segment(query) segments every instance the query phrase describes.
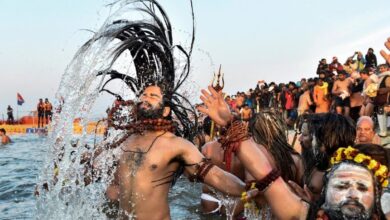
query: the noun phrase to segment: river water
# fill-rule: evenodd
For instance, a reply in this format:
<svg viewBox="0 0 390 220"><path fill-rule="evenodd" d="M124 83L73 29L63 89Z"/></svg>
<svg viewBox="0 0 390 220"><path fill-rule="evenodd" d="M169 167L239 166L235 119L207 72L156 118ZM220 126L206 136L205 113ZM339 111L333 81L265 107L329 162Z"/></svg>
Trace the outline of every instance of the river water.
<svg viewBox="0 0 390 220"><path fill-rule="evenodd" d="M37 212L36 207L36 199L33 194L44 159L46 152L42 149L45 149L47 138L38 136L33 134L27 135L15 135L11 136L13 143L8 145L0 145L0 219L36 219ZM183 176L171 191L169 197L172 219L225 219L220 217L201 216L200 212L200 184L195 184L188 182Z"/></svg>

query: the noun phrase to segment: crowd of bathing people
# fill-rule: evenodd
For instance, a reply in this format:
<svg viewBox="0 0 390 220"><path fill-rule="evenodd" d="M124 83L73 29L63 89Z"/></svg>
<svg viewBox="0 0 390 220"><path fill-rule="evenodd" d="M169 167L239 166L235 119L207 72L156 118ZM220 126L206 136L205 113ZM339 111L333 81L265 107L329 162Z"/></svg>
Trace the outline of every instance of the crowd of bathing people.
<svg viewBox="0 0 390 220"><path fill-rule="evenodd" d="M205 116L202 126L203 131L198 131L193 143L178 136L177 127L171 117L176 107L169 101L172 96L166 86L157 83L145 84L137 102L117 100L109 115L109 125L119 130L121 126L113 122L113 113L123 106L135 105L136 120L126 126L127 133L117 142L100 148L91 156L94 172L88 183L101 173L113 171L103 169L115 165L114 177L106 191L107 198L119 208L106 214L111 216L135 217L139 219L169 219L168 192L182 172L192 181L204 183L200 197L204 215L233 215L235 219L386 219L390 219L389 191L388 187L390 152L380 144L372 117L375 112L379 126L382 115L386 117L386 102L390 88L387 64L379 65L379 74L367 59L373 55L370 51L365 61L352 60L352 65L362 61L361 69L348 70L347 66L339 67L335 75L332 70L336 63L328 64L322 60L319 66L318 78L303 80L299 83L279 84L260 82L256 88L247 93L237 93L234 97L224 95L223 91L212 86L202 92L201 99L203 103L196 108ZM296 129L301 149L294 149L286 133L289 126ZM234 213L224 208L227 204L224 196L236 197ZM377 96L386 96L385 103L378 103ZM386 137L386 123L378 135ZM390 57L382 51L383 57L390 63ZM390 37L385 46L390 50ZM151 214L150 210L160 210ZM369 112L366 108L375 109Z"/></svg>
<svg viewBox="0 0 390 220"><path fill-rule="evenodd" d="M383 213L387 213L387 218L390 219L390 202L384 202L383 212L378 198L370 203L371 207L364 204L363 192L368 192L367 187L359 189L358 182L376 180L367 176L357 182L353 166L365 164L375 177L377 170L372 168L374 163L390 166L390 150L384 147L380 137L387 137L387 117L390 87L389 59L383 64L377 65L377 59L371 47L364 58L361 52L355 52L342 66L335 56L329 65L324 58L319 63L316 77L293 82L276 84L259 81L255 88L246 92L238 92L233 95L223 95L224 99L236 120L242 124L242 129L221 128L206 115L203 119L201 135L197 136L195 143L201 147L202 154L214 164L238 177L247 183L257 179L252 176L237 152L241 150L237 147L229 148L226 144L226 136L238 136L233 142L243 141L250 137L264 153L289 188L303 201L310 205L308 219L344 219L337 216L347 219L384 219ZM274 198L267 198L266 193L255 198L255 204L251 204L246 201L239 203L234 211L236 218L249 210L253 208L261 219L295 219L277 212L283 212L283 205L273 203ZM205 184L202 189L201 202L203 212L209 214L224 213L223 202L218 194ZM386 174L379 178L385 183L382 188L373 182L374 190L374 197L390 191L387 185L389 176ZM288 137L288 129L295 129L295 137ZM344 171L352 170L344 174L335 175L341 167ZM354 204L354 208L346 208L347 204ZM355 216L351 214L357 210L361 213ZM357 158L358 154L367 159ZM387 173L388 169L383 167L382 170ZM379 133L376 132L376 124L379 128ZM345 165L338 165L345 160ZM346 196L343 201L339 196ZM286 201L285 207L290 207ZM269 197L278 197L274 194Z"/></svg>
<svg viewBox="0 0 390 220"><path fill-rule="evenodd" d="M224 213L225 200L221 198L221 194L237 198L234 219L381 219L390 218L390 206L388 202L389 154L387 149L376 143L374 125L371 116L374 111L381 130L379 135L385 136L387 131L380 116L386 116L385 110L390 86L387 65L380 65L378 75L372 49L364 59L359 52L342 66L336 59L329 65L322 59L318 68L318 78L295 83L280 84L260 82L252 92L247 94L239 93L233 97L224 97L221 87L216 86L201 90L202 105L197 106L197 110L209 118L203 124L204 132L195 129L196 125L189 115L194 109L181 103L185 101L178 89L188 75L189 70L175 76L175 60L169 48L176 48L172 45L171 24L163 12L163 19L153 16L156 24L119 21L114 28L106 28L102 34L119 39L111 64L123 52L123 48L128 49L134 56L131 61L137 72L135 77L121 74L115 71L107 73L108 82L112 79L122 79L139 98L135 101L121 99L118 95L118 101L109 112L107 137L114 135L114 141L100 143L90 155L83 156L81 162L86 168L84 175L84 185L90 184L110 176L105 192L110 208L104 208L108 217L124 219L170 219L168 192L182 173L191 181L205 184L200 196L203 213L211 215ZM288 126L295 127L300 134L299 140L302 149L298 152L289 143L286 132ZM154 15L162 8L152 0L155 11L148 7L143 10L148 15ZM123 120L122 109L132 109L129 121ZM381 54L389 64L390 55L382 50ZM357 119L360 111L362 116L355 125L353 118ZM390 37L385 44L390 51ZM49 181L46 187L49 191L53 184ZM385 103L380 103L378 99L385 96ZM197 133L196 139L197 147L192 141ZM58 156L63 158L64 152L60 151ZM72 184L71 180L62 184ZM102 91L109 91L103 86Z"/></svg>

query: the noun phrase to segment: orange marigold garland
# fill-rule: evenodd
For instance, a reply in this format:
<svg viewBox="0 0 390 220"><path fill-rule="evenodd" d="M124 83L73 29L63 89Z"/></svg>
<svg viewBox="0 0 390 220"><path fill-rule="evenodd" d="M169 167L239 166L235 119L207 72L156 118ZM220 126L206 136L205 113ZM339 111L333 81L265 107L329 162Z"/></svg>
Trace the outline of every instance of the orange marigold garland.
<svg viewBox="0 0 390 220"><path fill-rule="evenodd" d="M388 166L383 165L369 156L362 153L358 150L350 146L346 148L340 148L335 152L330 161L332 165L339 163L343 161L348 160L353 161L357 163L362 164L372 171L372 172L377 179L380 184L383 188L387 187L389 183L388 179L389 177L389 171L387 167Z"/></svg>

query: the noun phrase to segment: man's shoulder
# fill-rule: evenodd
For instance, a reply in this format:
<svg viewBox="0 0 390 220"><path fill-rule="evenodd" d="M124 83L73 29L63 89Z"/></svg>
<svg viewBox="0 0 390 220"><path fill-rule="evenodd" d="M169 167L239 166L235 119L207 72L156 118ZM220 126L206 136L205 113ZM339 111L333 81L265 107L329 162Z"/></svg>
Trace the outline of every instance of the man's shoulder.
<svg viewBox="0 0 390 220"><path fill-rule="evenodd" d="M166 132L162 137L162 139L172 145L176 145L177 144L181 145L186 144L191 144L191 142L187 140L186 139L176 135L175 134L170 132Z"/></svg>

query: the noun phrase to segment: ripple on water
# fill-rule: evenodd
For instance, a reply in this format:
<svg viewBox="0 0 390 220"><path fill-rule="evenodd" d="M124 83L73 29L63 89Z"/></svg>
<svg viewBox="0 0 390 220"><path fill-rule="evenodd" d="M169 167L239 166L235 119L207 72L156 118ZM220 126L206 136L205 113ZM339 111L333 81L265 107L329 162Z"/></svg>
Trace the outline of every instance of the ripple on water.
<svg viewBox="0 0 390 220"><path fill-rule="evenodd" d="M38 138L34 135L17 135L10 137L14 143L0 147L0 163L1 167L0 174L0 219L33 219L35 211L35 198L33 194L39 170L38 169L42 163L43 157L42 150L46 139Z"/></svg>
<svg viewBox="0 0 390 220"><path fill-rule="evenodd" d="M35 189L37 178L41 168L45 154L45 139L37 137L33 135L19 136L11 137L15 143L0 147L0 162L1 166L0 173L0 219L34 219L36 215L36 199L33 194ZM172 219L189 219L193 220L204 219L224 219L218 216L202 216L200 213L200 194L201 190L200 185L191 183L184 178L180 178L169 194L169 199Z"/></svg>

